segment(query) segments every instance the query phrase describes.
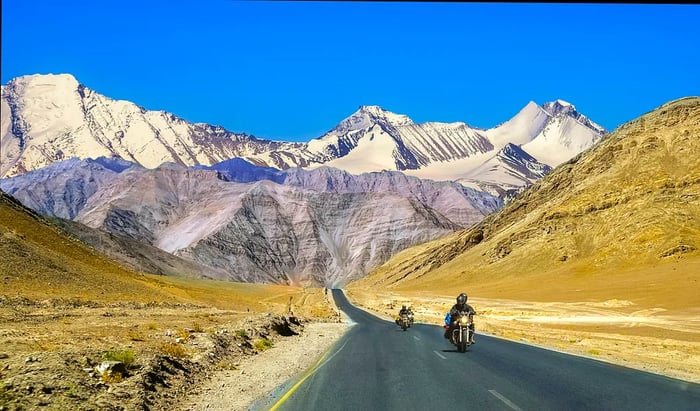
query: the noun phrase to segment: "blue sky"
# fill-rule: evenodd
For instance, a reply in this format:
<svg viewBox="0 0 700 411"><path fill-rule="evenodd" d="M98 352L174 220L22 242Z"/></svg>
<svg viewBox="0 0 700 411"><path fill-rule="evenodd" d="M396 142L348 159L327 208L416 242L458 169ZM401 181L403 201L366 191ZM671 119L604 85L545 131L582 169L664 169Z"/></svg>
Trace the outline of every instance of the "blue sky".
<svg viewBox="0 0 700 411"><path fill-rule="evenodd" d="M314 2L148 1L2 0L1 84L19 75L42 73L71 73L84 85L111 98L129 100L150 110L166 110L189 121L218 124L230 130L276 140L307 141L323 134L362 105L379 105L390 111L408 115L415 121L464 121L475 127L489 128L510 118L531 100L540 104L560 98L573 103L579 111L610 130L673 99L700 94L700 5L685 5L383 2Z"/></svg>

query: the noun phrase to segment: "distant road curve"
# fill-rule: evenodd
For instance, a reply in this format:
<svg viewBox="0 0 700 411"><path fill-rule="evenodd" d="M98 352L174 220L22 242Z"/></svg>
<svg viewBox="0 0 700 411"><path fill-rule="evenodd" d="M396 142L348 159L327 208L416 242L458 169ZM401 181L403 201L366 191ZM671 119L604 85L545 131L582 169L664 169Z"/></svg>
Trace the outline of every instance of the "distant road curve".
<svg viewBox="0 0 700 411"><path fill-rule="evenodd" d="M700 385L632 369L495 338L479 335L477 326L476 344L466 353L460 353L444 338L442 327L418 324L403 332L395 323L383 320L351 305L340 290L332 290L339 307L356 323L312 369L302 376L285 384L274 399L254 405L252 409L297 410L511 410L700 410Z"/></svg>

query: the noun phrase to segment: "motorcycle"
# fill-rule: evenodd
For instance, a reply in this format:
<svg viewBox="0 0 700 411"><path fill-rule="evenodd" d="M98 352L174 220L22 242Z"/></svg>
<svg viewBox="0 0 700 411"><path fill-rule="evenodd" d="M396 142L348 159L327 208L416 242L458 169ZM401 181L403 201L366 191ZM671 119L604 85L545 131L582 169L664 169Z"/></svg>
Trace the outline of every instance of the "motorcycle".
<svg viewBox="0 0 700 411"><path fill-rule="evenodd" d="M453 323L452 333L450 336L450 342L457 347L458 352L466 352L471 343L474 331L473 330L473 314L464 313L458 316ZM445 328L449 329L450 325L445 325Z"/></svg>
<svg viewBox="0 0 700 411"><path fill-rule="evenodd" d="M409 316L406 314L401 314L399 320L399 324L403 330L404 331L411 326L410 319L409 321Z"/></svg>

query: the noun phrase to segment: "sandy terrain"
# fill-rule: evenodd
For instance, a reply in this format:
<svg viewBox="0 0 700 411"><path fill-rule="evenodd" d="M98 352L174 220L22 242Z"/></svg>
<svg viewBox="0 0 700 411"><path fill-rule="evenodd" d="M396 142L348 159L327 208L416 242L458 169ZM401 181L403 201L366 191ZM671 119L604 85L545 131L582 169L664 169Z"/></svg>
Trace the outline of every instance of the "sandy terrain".
<svg viewBox="0 0 700 411"><path fill-rule="evenodd" d="M685 380L700 383L700 306L696 311L670 314L662 308L640 309L632 302L623 300L611 300L600 302L539 302L470 298L469 302L477 312L476 322L477 334L481 333L526 343ZM403 304L412 305L418 322L443 325L445 314L454 303L454 297L440 296L422 296L418 293L401 295L396 293L373 294L357 291L350 291L346 293L352 302L385 318L392 318Z"/></svg>

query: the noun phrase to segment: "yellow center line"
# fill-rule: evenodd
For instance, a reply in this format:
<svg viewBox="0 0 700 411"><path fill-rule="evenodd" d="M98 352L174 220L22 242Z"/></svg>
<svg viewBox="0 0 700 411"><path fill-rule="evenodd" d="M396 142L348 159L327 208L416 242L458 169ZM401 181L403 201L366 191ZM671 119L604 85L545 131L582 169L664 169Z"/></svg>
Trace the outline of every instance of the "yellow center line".
<svg viewBox="0 0 700 411"><path fill-rule="evenodd" d="M282 396L270 409L270 411L273 411L279 408L299 387L306 379L312 375L319 369L329 361L343 349L347 343L347 340L338 350L329 357L328 356L331 351L329 351L322 357L317 362L315 366L305 373L303 377Z"/></svg>

